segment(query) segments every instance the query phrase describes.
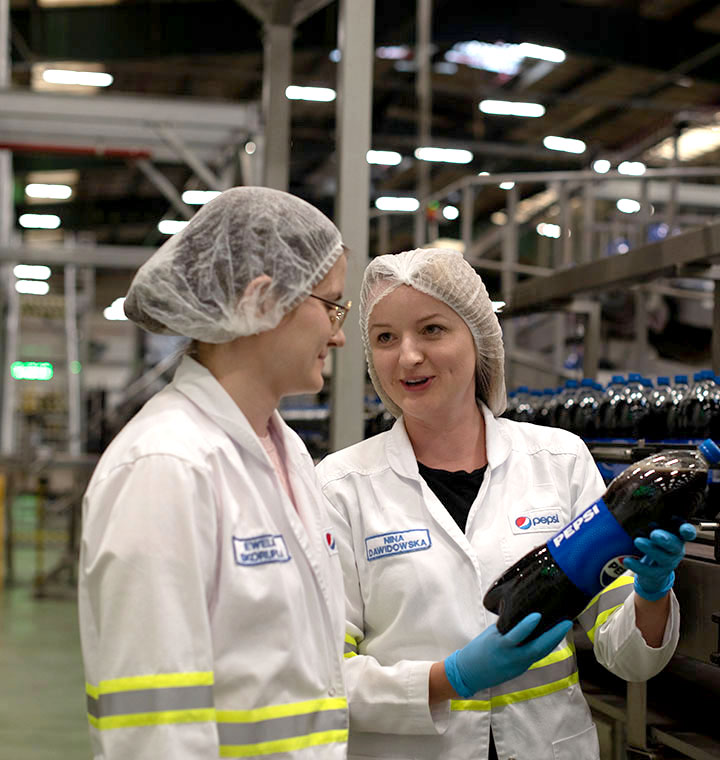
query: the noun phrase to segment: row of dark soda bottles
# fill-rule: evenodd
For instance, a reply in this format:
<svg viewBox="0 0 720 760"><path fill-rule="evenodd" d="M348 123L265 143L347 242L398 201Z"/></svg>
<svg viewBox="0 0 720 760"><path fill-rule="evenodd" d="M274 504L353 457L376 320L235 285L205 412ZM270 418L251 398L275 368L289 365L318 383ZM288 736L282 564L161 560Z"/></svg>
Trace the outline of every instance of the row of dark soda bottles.
<svg viewBox="0 0 720 760"><path fill-rule="evenodd" d="M508 407L504 416L514 420L567 429L587 439L642 439L663 441L712 438L716 440L720 439L720 376L715 376L711 370L703 370L695 373L691 382L688 375L658 376L655 383L638 373L630 373L627 377L615 374L605 387L592 379L568 380L559 388L539 390L521 386L508 394Z"/></svg>

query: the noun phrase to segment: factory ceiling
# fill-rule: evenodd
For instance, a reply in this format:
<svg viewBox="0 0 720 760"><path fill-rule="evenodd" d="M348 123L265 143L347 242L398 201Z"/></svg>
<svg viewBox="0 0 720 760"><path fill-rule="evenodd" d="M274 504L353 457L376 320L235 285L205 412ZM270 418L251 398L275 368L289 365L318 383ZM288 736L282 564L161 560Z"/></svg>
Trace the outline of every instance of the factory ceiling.
<svg viewBox="0 0 720 760"><path fill-rule="evenodd" d="M474 159L467 165L435 164L430 175L435 190L470 172L509 172L588 168L596 158L652 160L649 166L667 166L670 159L647 151L688 123L712 123L720 96L720 5L702 0L577 0L488 4L434 0L432 23L432 144L470 149ZM11 86L15 91L34 88L44 68L90 69L112 74L113 85L85 96L99 99L113 95L193 98L199 102L260 103L263 77L263 27L249 9L262 3L215 0L116 2L109 0L11 0ZM166 238L156 226L168 212L168 201L133 154L112 151L111 141L87 151L63 150L63 134L58 134L56 144L40 149L15 144L13 155L16 213L55 213L62 218L62 230L25 234L29 237L74 233L78 239L101 244L156 245ZM372 166L370 205L380 194L412 195L417 181L418 103L415 88L416 2L376 2L372 148L399 152L404 157L398 166ZM336 190L335 103L292 101L290 189L331 214ZM292 80L295 84L335 88L338 68L331 55L337 47L338 6L336 2L316 2L309 16L295 28ZM470 42L505 43L505 50L526 42L557 48L567 55L561 63L524 57L497 72L460 44ZM61 170L73 178L70 200L33 202L24 195L26 182L56 176ZM546 108L541 118L488 115L477 107L485 99L533 102ZM206 187L185 163L162 158L153 164L178 190ZM588 146L582 155L550 151L542 145L547 134L580 139ZM477 212L488 216L503 205L503 191L483 193ZM706 166L717 164L718 152L706 152L689 163ZM396 248L411 242L409 229L391 244ZM0 144L8 142L0 112Z"/></svg>

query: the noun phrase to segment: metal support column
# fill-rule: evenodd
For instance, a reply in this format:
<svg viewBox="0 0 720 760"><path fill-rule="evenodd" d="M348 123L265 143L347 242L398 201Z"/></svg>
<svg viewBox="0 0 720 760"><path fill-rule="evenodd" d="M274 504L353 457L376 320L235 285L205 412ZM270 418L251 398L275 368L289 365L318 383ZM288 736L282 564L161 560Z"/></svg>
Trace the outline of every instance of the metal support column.
<svg viewBox="0 0 720 760"><path fill-rule="evenodd" d="M507 220L503 230L502 251L501 293L503 302L511 303L516 276L514 266L517 262L518 244L518 228L517 215L518 189L516 185L506 192L506 208ZM512 387L514 383L512 366L507 360L513 354L515 347L515 326L512 319L507 319L502 322L503 336L506 355L506 381L508 387Z"/></svg>
<svg viewBox="0 0 720 760"><path fill-rule="evenodd" d="M713 314L712 335L711 352L712 370L716 375L720 374L720 285L718 280L714 280L714 287Z"/></svg>
<svg viewBox="0 0 720 760"><path fill-rule="evenodd" d="M559 188L559 201L561 217L560 221L561 233L561 255L560 268L566 268L572 266L573 262L572 216L572 210L567 182L561 182Z"/></svg>
<svg viewBox="0 0 720 760"><path fill-rule="evenodd" d="M626 731L627 743L629 747L641 750L647 750L647 687L646 682L628 682L626 691L627 699L627 712Z"/></svg>
<svg viewBox="0 0 720 760"><path fill-rule="evenodd" d="M286 88L291 84L292 66L292 43L294 30L292 23L292 2L274 2L270 18L264 26L264 42L262 109L265 140L264 149L264 185L275 189L287 191L289 186L290 126L291 121L290 102L286 96Z"/></svg>
<svg viewBox="0 0 720 760"><path fill-rule="evenodd" d="M342 55L338 75L337 127L338 193L335 212L336 222L350 251L345 293L357 303L362 275L368 260L369 214L369 167L366 156L371 144L372 89L374 53L374 0L359 3L354 0L340 0L338 27L338 42ZM356 310L345 323L344 330L348 346L335 352L332 385L333 404L330 427L330 450L336 450L364 439L365 365Z"/></svg>
<svg viewBox="0 0 720 760"><path fill-rule="evenodd" d="M415 59L417 68L416 73L416 90L418 113L418 147L430 147L431 133L432 95L431 66L431 42L432 0L417 0L416 13L417 38ZM416 165L417 178L416 189L420 206L414 220L414 243L417 248L427 243L426 218L427 209L426 201L431 191L431 167L427 161L417 160Z"/></svg>
<svg viewBox="0 0 720 760"><path fill-rule="evenodd" d="M64 269L64 311L66 350L66 364L68 399L68 452L72 455L76 456L80 454L82 449L82 438L81 409L82 405L81 390L80 359L77 314L77 267L73 264L67 264Z"/></svg>
<svg viewBox="0 0 720 760"><path fill-rule="evenodd" d="M470 185L466 185L462 190L461 221L461 234L464 250L465 258L469 257L472 244L473 223L474 211L474 188Z"/></svg>
<svg viewBox="0 0 720 760"><path fill-rule="evenodd" d="M583 222L582 257L583 263L588 263L593 260L593 243L594 239L595 209L594 187L592 182L586 182L583 186Z"/></svg>

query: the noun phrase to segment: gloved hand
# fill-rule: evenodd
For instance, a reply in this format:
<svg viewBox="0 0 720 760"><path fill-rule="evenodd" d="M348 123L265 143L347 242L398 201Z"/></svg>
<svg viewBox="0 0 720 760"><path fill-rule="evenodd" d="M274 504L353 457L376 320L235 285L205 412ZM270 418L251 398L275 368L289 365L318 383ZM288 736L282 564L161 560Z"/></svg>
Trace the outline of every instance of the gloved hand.
<svg viewBox="0 0 720 760"><path fill-rule="evenodd" d="M678 530L679 535L660 529L653 530L648 538L637 537L633 543L643 555L640 559L627 556L623 562L625 567L635 573L634 588L638 595L650 601L658 601L672 588L675 578L674 570L685 555L685 542L696 538L696 530L691 523L683 523Z"/></svg>
<svg viewBox="0 0 720 760"><path fill-rule="evenodd" d="M464 698L469 698L478 691L501 683L521 675L535 662L549 654L566 635L572 626L571 621L563 621L531 641L521 644L537 626L541 618L540 613L531 613L504 635L499 633L494 623L465 646L445 659L445 671L450 683L457 693Z"/></svg>

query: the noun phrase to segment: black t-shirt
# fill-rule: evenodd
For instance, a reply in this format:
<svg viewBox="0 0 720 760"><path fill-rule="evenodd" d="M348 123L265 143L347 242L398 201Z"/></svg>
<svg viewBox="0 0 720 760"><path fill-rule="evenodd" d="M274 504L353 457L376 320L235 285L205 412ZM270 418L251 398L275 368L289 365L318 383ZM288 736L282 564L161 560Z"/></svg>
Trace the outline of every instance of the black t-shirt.
<svg viewBox="0 0 720 760"><path fill-rule="evenodd" d="M471 472L461 471L452 472L428 467L418 461L419 472L421 476L432 490L464 533L468 515L482 483L487 465Z"/></svg>
<svg viewBox="0 0 720 760"><path fill-rule="evenodd" d="M452 472L428 467L418 461L419 473L464 533L468 515L482 483L487 465L471 472L461 471ZM488 760L497 760L498 757L491 730L489 740L489 749Z"/></svg>

